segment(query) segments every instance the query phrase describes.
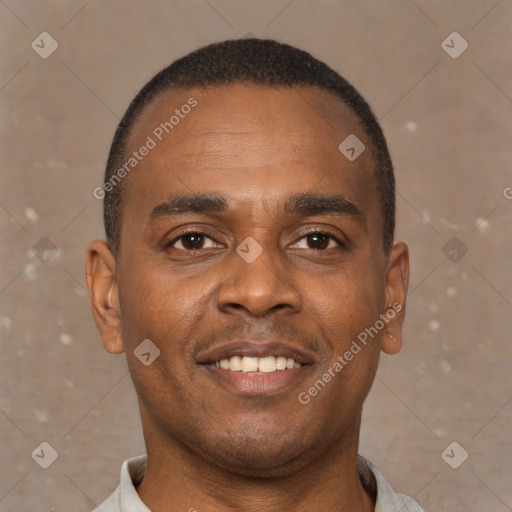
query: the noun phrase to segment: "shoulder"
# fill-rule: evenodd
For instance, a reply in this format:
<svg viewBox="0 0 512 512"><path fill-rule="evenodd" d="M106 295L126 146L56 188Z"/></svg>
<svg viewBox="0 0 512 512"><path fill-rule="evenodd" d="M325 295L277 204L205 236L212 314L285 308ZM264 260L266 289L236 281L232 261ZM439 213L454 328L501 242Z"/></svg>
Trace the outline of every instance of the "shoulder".
<svg viewBox="0 0 512 512"><path fill-rule="evenodd" d="M120 487L118 487L104 502L91 512L117 512L121 511L120 492Z"/></svg>
<svg viewBox="0 0 512 512"><path fill-rule="evenodd" d="M370 461L361 456L358 456L358 462L360 470L370 472L374 478L376 489L376 503L375 512L425 512L423 508L412 498L408 496L394 492L390 485L377 467Z"/></svg>
<svg viewBox="0 0 512 512"><path fill-rule="evenodd" d="M130 458L124 461L121 468L120 483L113 493L100 505L91 512L126 512L130 511L145 512L150 511L142 502L137 494L136 487L142 479L145 473L147 461L146 455Z"/></svg>

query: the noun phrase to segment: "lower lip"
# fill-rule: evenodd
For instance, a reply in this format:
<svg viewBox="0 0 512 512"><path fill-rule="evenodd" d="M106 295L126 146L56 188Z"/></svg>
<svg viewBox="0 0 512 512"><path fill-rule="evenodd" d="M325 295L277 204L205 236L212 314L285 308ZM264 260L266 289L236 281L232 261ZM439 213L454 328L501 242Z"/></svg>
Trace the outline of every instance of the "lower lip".
<svg viewBox="0 0 512 512"><path fill-rule="evenodd" d="M295 385L309 373L310 365L302 365L301 367L260 374L248 374L240 371L238 372L222 369L214 365L203 365L203 368L215 379L220 382L230 390L244 395L253 396L258 396L275 394Z"/></svg>

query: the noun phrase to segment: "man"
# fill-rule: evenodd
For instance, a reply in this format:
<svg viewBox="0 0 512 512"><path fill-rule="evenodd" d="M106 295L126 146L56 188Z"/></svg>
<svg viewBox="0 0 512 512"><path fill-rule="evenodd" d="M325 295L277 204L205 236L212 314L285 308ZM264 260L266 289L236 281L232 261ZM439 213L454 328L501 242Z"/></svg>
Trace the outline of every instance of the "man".
<svg viewBox="0 0 512 512"><path fill-rule="evenodd" d="M147 454L123 462L120 487L96 510L103 512L284 511L407 512L423 510L410 498L394 493L377 468L357 454L363 402L372 385L381 350L391 355L399 351L409 273L408 251L404 242L393 243L395 206L393 169L382 131L365 101L342 77L306 53L274 41L246 39L211 45L182 58L154 77L134 99L118 128L111 149L103 186L93 193L103 198L107 241L94 241L88 251L87 278L94 316L106 351L125 354L138 397Z"/></svg>

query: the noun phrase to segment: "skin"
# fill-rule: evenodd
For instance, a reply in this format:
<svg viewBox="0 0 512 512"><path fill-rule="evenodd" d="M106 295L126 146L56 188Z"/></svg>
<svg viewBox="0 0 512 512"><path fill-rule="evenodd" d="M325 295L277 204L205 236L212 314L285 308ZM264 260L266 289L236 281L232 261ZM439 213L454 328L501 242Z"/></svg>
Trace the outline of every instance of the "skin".
<svg viewBox="0 0 512 512"><path fill-rule="evenodd" d="M147 472L137 492L152 511L269 511L276 512L342 510L348 512L374 511L374 502L359 482L356 461L363 402L373 382L381 350L391 355L399 351L409 273L408 251L405 243L395 243L389 255L383 252L382 223L370 145L357 117L338 99L323 91L304 88L289 90L239 85L164 92L143 111L130 136L128 153L139 148L155 128L192 96L199 104L150 152L124 181L120 251L115 258L105 241L95 241L89 247L86 272L93 313L106 351L113 353L125 352L138 397L148 457ZM200 354L236 339L284 341L306 352L311 360L301 380L276 394L246 397L221 385L197 362ZM370 326L395 302L404 307L306 406L296 399L330 368L337 356L344 354L358 334ZM150 212L174 194L221 194L229 206L223 212L190 212L150 221ZM343 197L357 207L362 215L285 213L284 206L287 196L302 193ZM352 163L338 151L339 143L352 133L365 143L367 149ZM133 353L143 339L151 339L162 353L147 367ZM248 264L235 250L250 235L264 250L254 262ZM193 250L190 237L177 239L187 227L206 234ZM335 238L314 237L327 228Z"/></svg>

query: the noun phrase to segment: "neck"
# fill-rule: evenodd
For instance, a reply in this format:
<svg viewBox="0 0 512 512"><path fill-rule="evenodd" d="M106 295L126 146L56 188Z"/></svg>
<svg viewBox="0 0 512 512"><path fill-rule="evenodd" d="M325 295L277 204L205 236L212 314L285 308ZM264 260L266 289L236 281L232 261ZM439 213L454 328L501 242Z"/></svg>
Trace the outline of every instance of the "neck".
<svg viewBox="0 0 512 512"><path fill-rule="evenodd" d="M178 511L203 512L209 510L228 512L243 510L249 512L259 512L263 509L279 512L301 511L318 512L328 510L350 512L373 512L375 507L374 499L364 490L357 468L357 451L360 420L359 416L357 428L351 436L343 436L316 457L303 465L293 463L294 469L285 471L270 470L266 476L248 476L234 472L228 468L223 468L165 435L152 429L145 429L145 436L148 460L145 476L137 489L140 498L153 512Z"/></svg>

